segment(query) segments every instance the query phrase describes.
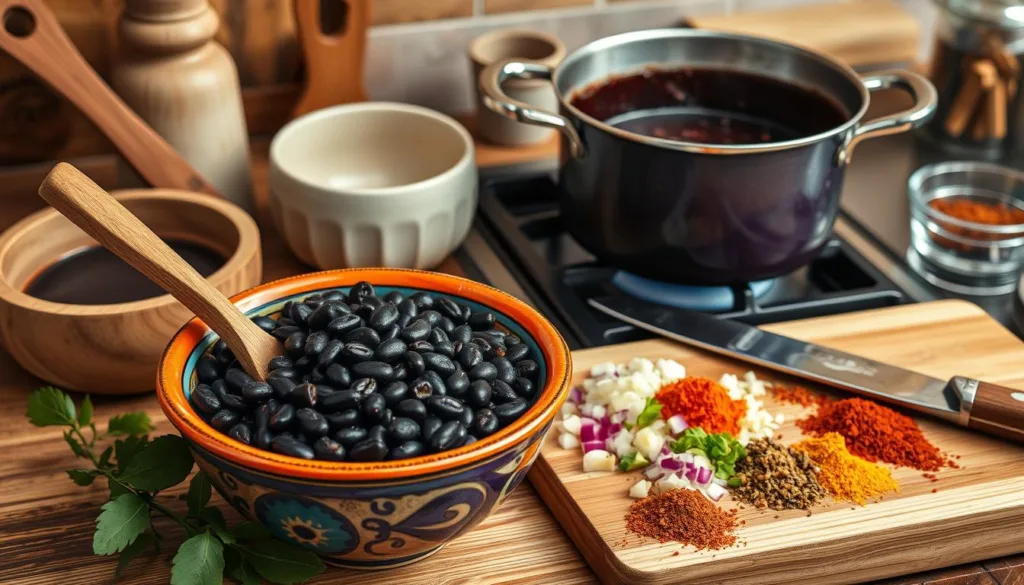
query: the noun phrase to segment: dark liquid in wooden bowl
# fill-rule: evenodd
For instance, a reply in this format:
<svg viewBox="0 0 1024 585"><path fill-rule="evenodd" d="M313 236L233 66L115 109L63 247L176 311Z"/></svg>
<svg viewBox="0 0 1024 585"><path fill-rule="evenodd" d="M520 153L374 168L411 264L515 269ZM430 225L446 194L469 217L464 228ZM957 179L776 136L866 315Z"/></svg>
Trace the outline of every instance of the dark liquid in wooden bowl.
<svg viewBox="0 0 1024 585"><path fill-rule="evenodd" d="M674 70L647 70L638 74L612 78L588 86L572 97L571 104L592 117L629 132L670 140L716 145L758 144L793 140L825 132L843 124L849 117L833 99L809 89L760 75L717 69L686 68Z"/></svg>
<svg viewBox="0 0 1024 585"><path fill-rule="evenodd" d="M130 302L164 295L164 291L114 254L102 247L96 246L82 249L62 258L42 271L28 283L24 292L31 296L56 303L87 305L103 305ZM217 252L190 242L169 239L168 245L203 276L209 276L224 264L226 259Z"/></svg>

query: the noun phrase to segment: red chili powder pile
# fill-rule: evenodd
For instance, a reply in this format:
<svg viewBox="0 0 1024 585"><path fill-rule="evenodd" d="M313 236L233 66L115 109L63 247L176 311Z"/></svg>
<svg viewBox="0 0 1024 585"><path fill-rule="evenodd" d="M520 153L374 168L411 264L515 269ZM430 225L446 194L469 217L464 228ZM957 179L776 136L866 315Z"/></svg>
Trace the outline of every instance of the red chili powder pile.
<svg viewBox="0 0 1024 585"><path fill-rule="evenodd" d="M709 434L727 432L736 437L740 432L739 422L746 413L747 406L744 400L731 400L727 390L715 381L701 377L687 377L663 386L654 396L662 406L661 416L666 419L677 414L681 415L689 427L701 427Z"/></svg>
<svg viewBox="0 0 1024 585"><path fill-rule="evenodd" d="M914 420L893 410L871 401L857 398L852 398L822 404L814 415L796 422L805 433L819 436L833 431L845 437L848 451L870 461L883 461L894 465L913 468L923 471L937 471L948 464L947 459L934 445L927 440Z"/></svg>
<svg viewBox="0 0 1024 585"><path fill-rule="evenodd" d="M813 392L803 387L797 386L791 386L773 385L772 390L773 396L780 401L805 407L820 406L828 401L828 397L823 394Z"/></svg>
<svg viewBox="0 0 1024 585"><path fill-rule="evenodd" d="M716 550L734 545L737 537L732 533L737 528L736 510L724 511L697 491L683 488L673 490L634 501L626 518L626 525L628 530L641 536L656 539L660 542L674 541L693 546L699 550L708 549Z"/></svg>

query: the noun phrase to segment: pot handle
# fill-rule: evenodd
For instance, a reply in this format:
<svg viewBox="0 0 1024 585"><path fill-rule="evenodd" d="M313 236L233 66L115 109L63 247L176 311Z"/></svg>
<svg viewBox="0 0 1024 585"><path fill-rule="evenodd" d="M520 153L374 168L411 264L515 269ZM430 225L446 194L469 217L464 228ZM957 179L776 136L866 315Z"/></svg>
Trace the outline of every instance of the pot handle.
<svg viewBox="0 0 1024 585"><path fill-rule="evenodd" d="M863 76L862 81L869 92L883 89L898 88L905 90L911 95L915 103L910 109L873 120L859 125L855 130L843 153L845 163L849 163L854 147L862 140L904 132L912 128L920 127L931 118L936 109L938 100L936 89L928 79L921 75L904 70L892 70Z"/></svg>
<svg viewBox="0 0 1024 585"><path fill-rule="evenodd" d="M586 150L576 129L568 118L558 114L535 108L526 103L510 98L500 87L508 79L540 79L550 81L553 75L553 68L541 63L511 59L489 65L480 74L479 83L483 105L492 111L504 117L517 122L556 129L564 135L568 142L571 156L578 159L585 156Z"/></svg>

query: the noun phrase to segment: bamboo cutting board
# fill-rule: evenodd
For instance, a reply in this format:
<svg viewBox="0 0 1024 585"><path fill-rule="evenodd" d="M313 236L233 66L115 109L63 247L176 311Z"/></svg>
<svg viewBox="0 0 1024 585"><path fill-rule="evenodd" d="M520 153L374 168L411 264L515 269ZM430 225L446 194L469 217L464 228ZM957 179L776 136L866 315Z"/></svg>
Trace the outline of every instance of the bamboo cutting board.
<svg viewBox="0 0 1024 585"><path fill-rule="evenodd" d="M801 584L849 583L906 574L1024 550L1024 448L930 420L919 420L923 431L939 448L956 457L960 468L942 470L934 482L912 469L893 470L902 491L862 507L847 503L820 505L807 512L740 509L737 547L701 552L677 544L646 541L626 532L624 518L632 500L626 494L641 473L582 473L580 450L562 450L551 433L530 475L532 482L603 583L660 583ZM1024 344L976 306L962 301L941 301L769 326L765 329L898 365L945 379L958 374L1024 389ZM575 383L583 380L592 365L605 361L624 362L635 356L675 358L687 367L688 374L717 378L724 372L743 374L751 367L665 340L652 340L573 352ZM793 421L811 412L801 407L776 403L769 395L764 401L769 412L782 412L787 419L780 431L783 442L789 445L801 436ZM760 379L792 382L768 371L755 370ZM725 507L737 506L729 495L720 502Z"/></svg>

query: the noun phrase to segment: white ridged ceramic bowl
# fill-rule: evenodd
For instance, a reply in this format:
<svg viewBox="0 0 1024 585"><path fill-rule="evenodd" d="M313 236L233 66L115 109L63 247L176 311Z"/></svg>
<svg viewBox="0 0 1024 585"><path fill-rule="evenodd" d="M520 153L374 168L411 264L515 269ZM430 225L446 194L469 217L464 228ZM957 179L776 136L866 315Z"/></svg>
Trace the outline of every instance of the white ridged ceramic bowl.
<svg viewBox="0 0 1024 585"><path fill-rule="evenodd" d="M291 250L305 263L323 269L379 266L424 269L434 268L459 245L468 233L477 204L477 175L472 138L466 129L451 117L423 107L399 103L369 102L328 107L295 119L279 131L270 145L270 202L274 220Z"/></svg>

